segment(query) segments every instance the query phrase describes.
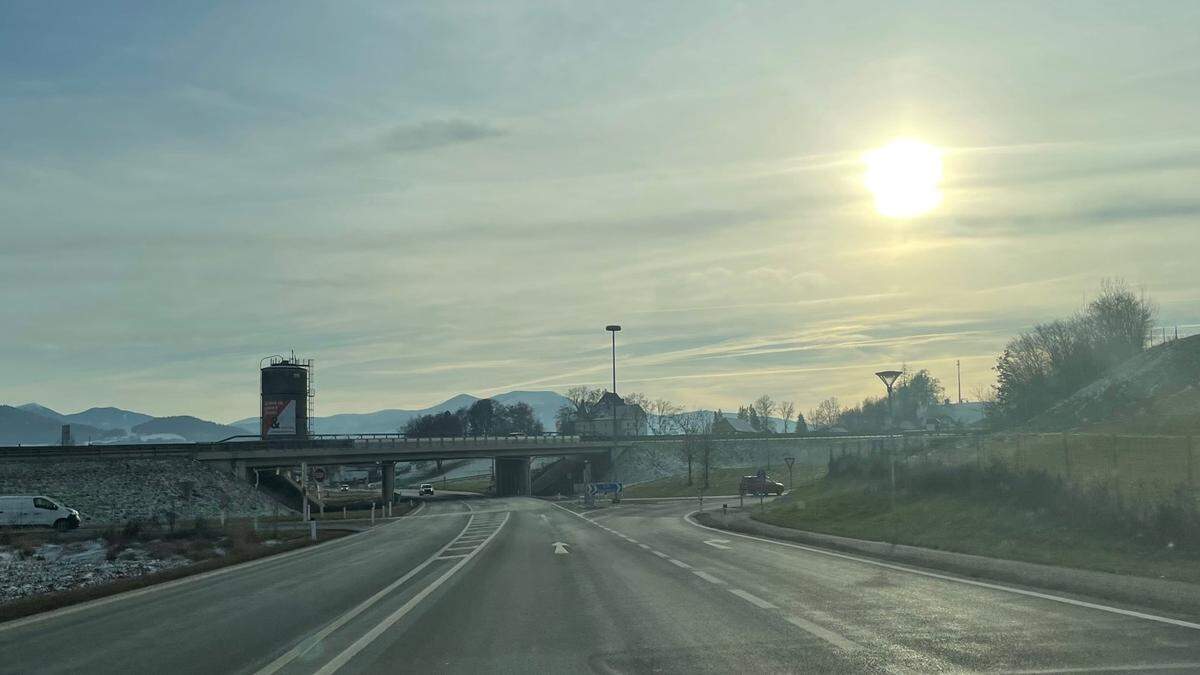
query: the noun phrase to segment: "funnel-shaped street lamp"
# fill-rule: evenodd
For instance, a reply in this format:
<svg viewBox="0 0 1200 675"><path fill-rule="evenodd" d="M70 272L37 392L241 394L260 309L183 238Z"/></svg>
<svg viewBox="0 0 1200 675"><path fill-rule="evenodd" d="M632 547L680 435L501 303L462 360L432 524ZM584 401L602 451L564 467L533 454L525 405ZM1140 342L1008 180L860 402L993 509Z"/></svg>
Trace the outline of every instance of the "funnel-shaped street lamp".
<svg viewBox="0 0 1200 675"><path fill-rule="evenodd" d="M887 391L888 403L888 428L890 429L893 424L894 417L893 408L893 386L896 380L903 374L902 371L888 370L874 373L885 385Z"/></svg>

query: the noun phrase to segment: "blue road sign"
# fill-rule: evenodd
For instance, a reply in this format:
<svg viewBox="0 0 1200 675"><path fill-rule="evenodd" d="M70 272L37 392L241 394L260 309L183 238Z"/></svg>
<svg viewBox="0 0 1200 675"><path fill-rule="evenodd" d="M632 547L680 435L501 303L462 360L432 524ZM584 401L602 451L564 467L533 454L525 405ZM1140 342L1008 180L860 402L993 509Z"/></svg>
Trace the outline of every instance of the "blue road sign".
<svg viewBox="0 0 1200 675"><path fill-rule="evenodd" d="M593 483L591 486L591 494L619 494L623 489L622 483L616 482L611 482L607 483Z"/></svg>

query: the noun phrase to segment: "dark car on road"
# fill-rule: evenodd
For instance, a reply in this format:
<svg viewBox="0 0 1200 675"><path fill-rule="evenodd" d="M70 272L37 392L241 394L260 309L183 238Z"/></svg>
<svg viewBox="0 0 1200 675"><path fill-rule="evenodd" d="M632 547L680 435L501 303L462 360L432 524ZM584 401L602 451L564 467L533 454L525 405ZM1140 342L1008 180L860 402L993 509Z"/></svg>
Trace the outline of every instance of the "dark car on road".
<svg viewBox="0 0 1200 675"><path fill-rule="evenodd" d="M781 496L785 488L783 484L772 480L764 474L760 474L753 476L742 476L739 489L739 494L765 495L773 493Z"/></svg>

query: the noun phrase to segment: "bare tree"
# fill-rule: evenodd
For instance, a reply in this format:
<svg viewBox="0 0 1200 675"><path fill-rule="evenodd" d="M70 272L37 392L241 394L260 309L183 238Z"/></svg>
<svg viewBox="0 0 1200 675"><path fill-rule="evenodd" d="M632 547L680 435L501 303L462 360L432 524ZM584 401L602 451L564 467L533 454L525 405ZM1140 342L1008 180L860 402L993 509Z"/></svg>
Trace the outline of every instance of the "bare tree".
<svg viewBox="0 0 1200 675"><path fill-rule="evenodd" d="M751 407L757 415L760 427L759 430L768 432L773 431L770 419L771 414L775 411L776 407L775 403L769 396L764 394L752 403Z"/></svg>
<svg viewBox="0 0 1200 675"><path fill-rule="evenodd" d="M622 397L625 404L632 407L637 433L640 435L643 429L648 426L648 417L650 401L643 393L637 392L631 392Z"/></svg>
<svg viewBox="0 0 1200 675"><path fill-rule="evenodd" d="M570 404L562 406L556 413L556 425L561 433L572 433L574 429L574 423L581 419L591 419L591 406L597 402L603 394L603 390L595 389L585 386L576 386L568 389L565 395Z"/></svg>
<svg viewBox="0 0 1200 675"><path fill-rule="evenodd" d="M816 409L810 411L808 418L808 422L816 429L826 429L837 425L841 415L841 407L836 397L829 397L819 403Z"/></svg>
<svg viewBox="0 0 1200 675"><path fill-rule="evenodd" d="M674 433L676 428L674 418L678 414L682 412L682 408L669 400L659 398L648 403L649 422L653 435L664 435Z"/></svg>
<svg viewBox="0 0 1200 675"><path fill-rule="evenodd" d="M796 412L796 407L793 401L783 401L778 404L778 411L784 422L783 429L783 433L788 433L788 426L792 417Z"/></svg>
<svg viewBox="0 0 1200 675"><path fill-rule="evenodd" d="M712 420L712 414L706 411L699 411L683 412L679 410L671 418L676 430L685 436L682 446L682 452L688 466L687 481L688 486L693 485L693 470L695 455L697 451L708 445L702 441L701 437L711 432Z"/></svg>

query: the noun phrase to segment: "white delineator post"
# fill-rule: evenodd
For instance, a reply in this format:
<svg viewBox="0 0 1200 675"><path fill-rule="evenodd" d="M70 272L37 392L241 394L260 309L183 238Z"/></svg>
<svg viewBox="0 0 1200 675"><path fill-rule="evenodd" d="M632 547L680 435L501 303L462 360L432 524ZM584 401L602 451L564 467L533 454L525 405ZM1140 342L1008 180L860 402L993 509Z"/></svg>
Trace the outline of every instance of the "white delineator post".
<svg viewBox="0 0 1200 675"><path fill-rule="evenodd" d="M317 522L318 521L314 520L309 521L310 525L310 538L313 542L317 540Z"/></svg>

